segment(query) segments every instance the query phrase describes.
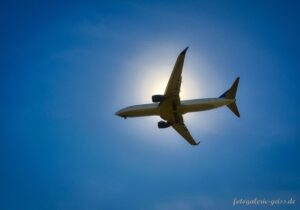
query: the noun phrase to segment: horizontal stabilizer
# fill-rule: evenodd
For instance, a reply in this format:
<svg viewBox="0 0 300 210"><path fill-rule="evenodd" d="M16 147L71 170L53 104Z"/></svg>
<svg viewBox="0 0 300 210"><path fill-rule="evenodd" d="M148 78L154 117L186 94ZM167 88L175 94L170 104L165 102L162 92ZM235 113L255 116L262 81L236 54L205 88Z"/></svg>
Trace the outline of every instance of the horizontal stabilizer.
<svg viewBox="0 0 300 210"><path fill-rule="evenodd" d="M239 82L239 79L241 78L238 77L233 84L229 90L228 90L220 96L220 98L235 99L238 86Z"/></svg>
<svg viewBox="0 0 300 210"><path fill-rule="evenodd" d="M237 106L235 102L232 103L226 106L238 117L240 117L240 114L238 110Z"/></svg>

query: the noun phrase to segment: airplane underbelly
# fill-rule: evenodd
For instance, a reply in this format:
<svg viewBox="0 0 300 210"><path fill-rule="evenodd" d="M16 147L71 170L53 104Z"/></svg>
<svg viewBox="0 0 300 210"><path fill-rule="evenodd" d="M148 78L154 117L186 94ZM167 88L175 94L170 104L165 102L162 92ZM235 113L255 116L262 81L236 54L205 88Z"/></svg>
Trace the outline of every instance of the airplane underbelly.
<svg viewBox="0 0 300 210"><path fill-rule="evenodd" d="M192 100L182 101L180 111L183 115L184 114L188 112L192 112L203 111L214 109L222 106L227 105L233 102L234 101L227 99L214 98L210 99L204 99Z"/></svg>
<svg viewBox="0 0 300 210"><path fill-rule="evenodd" d="M160 113L160 117L168 122L172 124L173 123L177 123L179 120L179 115L180 115L179 111L180 103L179 98L168 98L168 99L162 102L159 107Z"/></svg>
<svg viewBox="0 0 300 210"><path fill-rule="evenodd" d="M140 117L147 116L158 115L156 111L157 110L148 109L146 110L140 110L130 111L125 114L125 116L130 117Z"/></svg>

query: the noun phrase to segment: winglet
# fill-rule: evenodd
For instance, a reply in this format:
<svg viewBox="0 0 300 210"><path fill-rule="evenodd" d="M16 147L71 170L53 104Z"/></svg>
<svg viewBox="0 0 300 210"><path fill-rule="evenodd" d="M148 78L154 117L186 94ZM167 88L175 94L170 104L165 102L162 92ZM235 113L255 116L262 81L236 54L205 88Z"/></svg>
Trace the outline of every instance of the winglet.
<svg viewBox="0 0 300 210"><path fill-rule="evenodd" d="M180 54L183 55L181 54L185 54L189 47L186 47Z"/></svg>
<svg viewBox="0 0 300 210"><path fill-rule="evenodd" d="M200 143L200 141L195 144L192 145L196 146L200 144Z"/></svg>

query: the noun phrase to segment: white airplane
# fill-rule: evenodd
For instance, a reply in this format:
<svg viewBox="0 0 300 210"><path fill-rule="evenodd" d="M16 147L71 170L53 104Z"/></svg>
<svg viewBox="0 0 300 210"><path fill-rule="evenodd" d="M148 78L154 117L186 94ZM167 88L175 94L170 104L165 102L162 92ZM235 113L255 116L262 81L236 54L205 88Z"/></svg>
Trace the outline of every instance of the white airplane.
<svg viewBox="0 0 300 210"><path fill-rule="evenodd" d="M209 98L189 100L185 100L181 101L179 96L181 84L182 77L181 77L184 60L186 52L188 47L180 53L178 57L171 75L166 88L164 95L152 95L152 104L144 104L126 107L127 108L122 109L115 113L116 115L124 118L131 117L156 116L160 116L164 121L158 122L158 128L166 128L171 126L188 142L192 145L198 145L200 142L197 143L191 135L184 123L183 115L190 112L204 111L221 107L226 105L237 117L241 117L240 116L238 109L236 105L236 101L235 97L239 81L239 76L235 81L229 90L228 90L219 97L217 98Z"/></svg>

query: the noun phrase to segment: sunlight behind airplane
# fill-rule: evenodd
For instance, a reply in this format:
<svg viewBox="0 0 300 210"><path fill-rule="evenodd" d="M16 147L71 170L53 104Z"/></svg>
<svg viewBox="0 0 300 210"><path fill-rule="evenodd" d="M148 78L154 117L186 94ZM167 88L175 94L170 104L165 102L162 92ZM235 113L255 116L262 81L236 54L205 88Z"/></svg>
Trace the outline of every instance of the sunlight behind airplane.
<svg viewBox="0 0 300 210"><path fill-rule="evenodd" d="M196 143L184 123L183 115L190 112L204 111L217 108L223 106L227 106L236 116L240 117L240 115L235 102L236 101L235 97L239 81L239 76L235 81L230 89L228 90L218 98L210 98L189 100L185 100L181 101L179 94L180 93L182 77L181 76L185 57L188 47L180 53L178 57L164 93L163 95L152 95L152 104L144 104L127 107L116 112L116 116L117 115L126 119L128 117L134 117L151 116L155 115L160 117L166 121L158 121L158 128L166 128L171 126L187 141L192 145L197 145L201 142Z"/></svg>

